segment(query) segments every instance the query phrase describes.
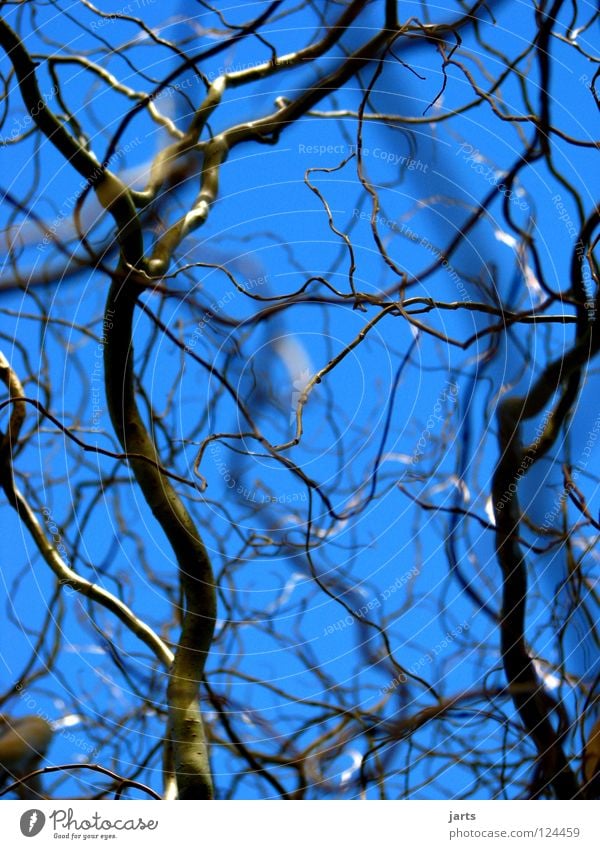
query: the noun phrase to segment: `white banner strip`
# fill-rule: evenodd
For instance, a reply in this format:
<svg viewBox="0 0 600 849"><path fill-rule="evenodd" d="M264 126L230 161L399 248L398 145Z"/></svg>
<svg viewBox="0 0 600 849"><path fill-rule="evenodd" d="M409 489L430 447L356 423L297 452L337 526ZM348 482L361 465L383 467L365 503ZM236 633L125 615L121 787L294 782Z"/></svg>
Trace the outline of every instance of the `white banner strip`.
<svg viewBox="0 0 600 849"><path fill-rule="evenodd" d="M599 802L475 802L417 801L263 802L98 802L60 801L34 803L15 801L0 802L0 829L4 846L12 848L24 846L39 849L71 843L133 847L156 847L176 849L175 840L210 849L323 849L330 845L350 849L374 846L389 849L439 849L443 847L527 847L532 841L541 846L580 849L596 849L599 845Z"/></svg>

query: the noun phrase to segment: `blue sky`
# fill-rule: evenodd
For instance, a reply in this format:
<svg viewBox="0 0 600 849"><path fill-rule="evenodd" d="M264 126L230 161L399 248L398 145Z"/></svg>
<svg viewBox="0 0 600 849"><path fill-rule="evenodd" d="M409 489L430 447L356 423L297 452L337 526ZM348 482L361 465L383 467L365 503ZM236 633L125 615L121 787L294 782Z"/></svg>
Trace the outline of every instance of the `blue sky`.
<svg viewBox="0 0 600 849"><path fill-rule="evenodd" d="M366 606L373 621L386 627L395 657L445 695L503 684L496 626L469 596L448 563L450 512L422 511L407 494L443 508L461 506L488 522L491 476L497 457L494 411L503 392L524 393L544 363L572 340L570 325L520 326L499 337L494 361L483 360L489 335L464 350L422 332L416 344L408 322L387 315L312 393L304 411L304 438L289 456L329 494L338 513L350 512L369 489L378 458L376 497L359 515L336 521L290 472L263 455L257 441L225 439L202 460L206 491L185 489L222 579L217 637L206 672L256 746L276 751L282 739L314 740L328 722L303 728L302 710L274 691L247 681L255 677L301 699L339 700L372 715L377 730L432 703L424 688L395 686L384 704L381 690L395 681L377 629L348 618L345 607L318 589L314 574L353 611ZM300 304L261 323L229 329L213 319L203 320L199 305L239 319L253 315L259 299L294 292L311 277L310 293L328 294L319 278L348 293L350 257L342 238L328 227L326 210L307 180L325 197L337 229L353 240L356 288L376 295L393 287L397 277L377 249L371 230L371 202L358 177L356 156L338 168L357 144L357 119L307 116L285 131L276 147L243 144L232 151L221 172L220 193L205 226L184 240L173 270L192 263L221 263L255 299L245 297L218 268L195 268L173 280L178 296L143 295L143 302L196 354L224 371L273 443L293 438L295 405L308 379L355 338L376 313L337 304ZM500 301L512 309L532 309L541 299L535 271L502 213L502 178L521 153L531 126L500 121L485 103L447 121L364 125L362 163L381 200L378 231L397 268L417 278L410 295L449 301ZM45 423L17 459L41 508L48 507L78 568L127 600L158 629L166 627L171 611L163 582L174 580L175 560L135 485L99 493L98 476L127 474L114 460L81 452ZM2 332L24 347L3 346L16 371L33 375L26 392L45 404L44 379L53 381L52 413L93 445L117 450L103 399L95 419L92 390L107 284L102 272L69 276L57 273L58 285L2 294ZM31 698L54 720L80 716L71 738L58 734L50 755L55 763L86 758L90 739L102 758L114 754L104 736L90 731L104 713L126 715L137 703L130 680L147 681L152 660L107 614L94 612L94 620L126 656L127 681L89 620L88 604L69 595L60 629L64 639L54 674L32 686ZM164 336L140 310L134 336L141 388L166 421L156 440L178 474L192 477L199 444L210 433L244 431L245 423L217 380ZM449 723L420 730L415 751L397 742L389 747L391 796L403 795L405 765L411 762L416 798L489 795L489 787L461 766L454 740L475 734L491 749L515 733L510 703L504 701L505 727L466 708ZM2 508L4 588L17 621L7 619L0 637L3 688L8 689L31 651L54 583L13 514ZM544 162L524 169L508 206L516 222L534 234L546 280L563 291L573 243L569 222L577 222L576 206ZM35 182L28 204L59 235L68 231L81 179L47 143L34 136L17 147L3 147L4 191L21 192ZM410 69L389 61L370 98L374 109L419 120L442 86L439 56L431 46L400 51ZM599 415L596 371L591 367L567 435L554 463L544 462L523 481L521 500L538 522L553 505L567 451L576 464ZM100 160L130 103L77 66L64 65L59 74L69 108L90 134ZM597 136L597 118L585 79L589 63L569 45L554 39L553 119L565 132L587 139ZM215 131L263 114L341 61L339 47L315 64L228 92L210 127ZM500 579L490 529L471 521L457 524L455 544L460 571L490 611L498 610ZM540 556L539 592L531 597L529 640L558 679L554 621L548 619L548 603L565 574L565 553ZM145 92L174 66L173 54L141 36L127 63L124 51L101 60L124 84ZM167 133L143 116L128 126L111 166L141 188L149 160L165 142ZM86 21L99 21L79 4L39 8L45 37L100 57L100 45L85 32ZM496 4L497 24L481 24L493 48L515 56L532 38L531 4ZM355 798L356 765L366 743L355 728L329 758L327 787L314 789L316 797ZM586 211L593 206L594 150L553 140L556 168L576 185ZM37 223L4 205L3 221L28 242L19 261L35 275L44 262L61 263L61 254L43 242ZM464 340L491 323L484 313L460 309L425 313L421 318L441 333ZM422 273L461 228L475 205L494 187L498 190L485 219L472 230L448 265L421 281ZM316 29L315 15L306 9L265 31L281 53L300 47ZM201 66L209 77L267 58L265 47L247 38ZM472 88L458 68L450 68L444 94L426 113L435 118L473 100ZM576 614L565 642L574 649L568 673L590 679L597 669ZM156 102L181 127L201 84L182 76L178 92ZM479 85L503 69L464 33L465 63ZM163 725L148 706L128 756L141 758L159 738ZM167 198L146 239L193 200L197 185ZM357 110L363 90L353 81L317 108ZM221 745L213 748L217 787L223 794L238 764ZM163 32L196 33L195 51L213 45L215 37L188 24L184 8ZM342 45L352 48L378 22L382 3L373 3ZM136 27L107 20L93 32L112 45L134 36ZM89 199L83 218L99 245L112 224ZM526 114L520 80L510 77L501 92L513 113ZM241 775L232 792L238 798L261 798L266 788L251 776ZM578 482L598 515L592 458ZM6 132L27 119L13 84ZM322 542L309 562L302 549L309 517ZM163 21L162 4L148 2L138 13L152 27ZM522 63L529 97L536 95L537 66ZM225 10L232 19L246 19L264 3ZM158 755L141 778L160 788ZM134 532L147 537L146 567L140 565ZM44 66L39 72L41 92L51 93L54 83ZM412 350L390 407L392 388L410 345ZM442 747L450 756L429 760L418 752ZM570 708L583 697L561 681ZM586 551L582 567L593 576L598 562ZM27 38L28 49L49 51L34 33ZM13 698L4 708L22 715L24 699ZM458 7L432 11L432 20L458 14ZM422 14L421 4L402 5L401 15ZM254 549L242 543L253 531L258 536ZM579 36L588 50L593 31ZM33 23L25 14L20 32Z"/></svg>

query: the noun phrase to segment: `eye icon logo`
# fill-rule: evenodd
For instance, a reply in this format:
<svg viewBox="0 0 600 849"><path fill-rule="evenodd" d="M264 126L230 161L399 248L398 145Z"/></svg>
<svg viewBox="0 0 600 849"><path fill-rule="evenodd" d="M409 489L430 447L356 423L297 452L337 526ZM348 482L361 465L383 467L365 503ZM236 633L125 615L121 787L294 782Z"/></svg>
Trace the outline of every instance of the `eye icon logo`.
<svg viewBox="0 0 600 849"><path fill-rule="evenodd" d="M45 815L40 809L31 809L22 814L20 821L20 828L23 835L27 837L33 837L38 835L42 830L45 824Z"/></svg>

